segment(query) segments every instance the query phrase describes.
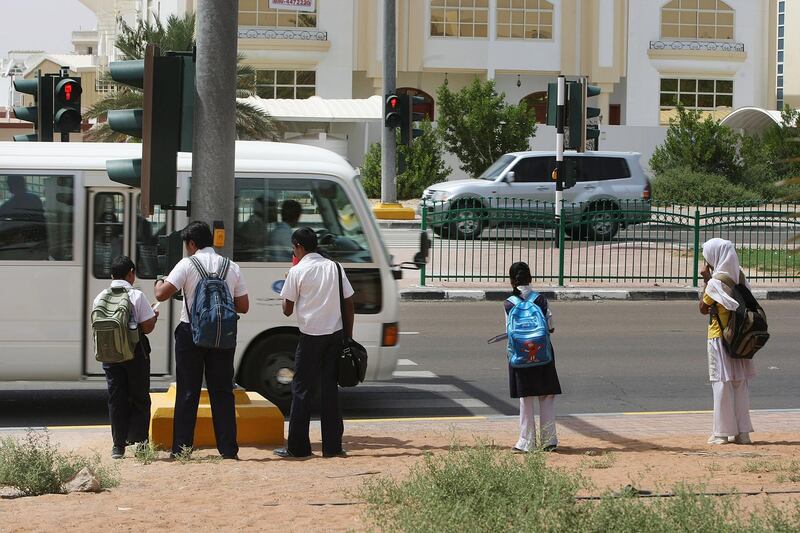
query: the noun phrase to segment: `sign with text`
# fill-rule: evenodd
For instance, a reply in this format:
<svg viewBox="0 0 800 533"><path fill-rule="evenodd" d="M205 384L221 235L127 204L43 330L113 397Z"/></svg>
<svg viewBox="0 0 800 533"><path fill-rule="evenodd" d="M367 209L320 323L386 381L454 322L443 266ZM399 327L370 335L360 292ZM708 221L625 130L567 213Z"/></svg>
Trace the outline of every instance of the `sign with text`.
<svg viewBox="0 0 800 533"><path fill-rule="evenodd" d="M293 10L311 12L315 12L315 4L316 0L269 0L269 7L274 9Z"/></svg>

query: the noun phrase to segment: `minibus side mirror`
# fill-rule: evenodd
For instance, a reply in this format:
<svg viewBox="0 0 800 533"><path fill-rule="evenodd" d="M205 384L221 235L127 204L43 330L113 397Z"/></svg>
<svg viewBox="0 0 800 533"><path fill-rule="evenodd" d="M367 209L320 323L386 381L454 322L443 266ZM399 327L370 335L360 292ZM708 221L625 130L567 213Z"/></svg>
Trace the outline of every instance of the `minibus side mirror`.
<svg viewBox="0 0 800 533"><path fill-rule="evenodd" d="M405 262L401 263L400 268L407 269L418 270L427 263L431 242L427 232L423 230L420 234L420 250L414 255L413 262Z"/></svg>

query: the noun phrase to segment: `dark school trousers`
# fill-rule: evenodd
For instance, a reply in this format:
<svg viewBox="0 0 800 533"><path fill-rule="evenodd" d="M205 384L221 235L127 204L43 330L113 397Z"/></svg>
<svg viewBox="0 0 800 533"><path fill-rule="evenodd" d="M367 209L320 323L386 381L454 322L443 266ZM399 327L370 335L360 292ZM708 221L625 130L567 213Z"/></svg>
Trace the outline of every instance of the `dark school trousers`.
<svg viewBox="0 0 800 533"><path fill-rule="evenodd" d="M309 430L312 402L319 390L322 440L323 454L339 454L342 449L343 422L338 402L337 361L342 348L343 334L341 330L332 334L319 336L301 334L295 356L295 371L292 383L292 397L287 444L288 451L295 456L306 456L311 454Z"/></svg>
<svg viewBox="0 0 800 533"><path fill-rule="evenodd" d="M192 448L199 401L204 373L211 406L213 424L218 452L224 456L235 456L238 452L233 385L233 361L235 349L219 350L199 347L194 344L189 323L181 322L175 330L175 346L177 391L174 418L172 453L180 453L183 446Z"/></svg>
<svg viewBox="0 0 800 533"><path fill-rule="evenodd" d="M106 376L108 391L108 408L114 446L124 447L129 444L147 441L149 432L151 400L150 395L150 359L140 342L135 349L135 355L132 360L121 363L106 363L102 365Z"/></svg>

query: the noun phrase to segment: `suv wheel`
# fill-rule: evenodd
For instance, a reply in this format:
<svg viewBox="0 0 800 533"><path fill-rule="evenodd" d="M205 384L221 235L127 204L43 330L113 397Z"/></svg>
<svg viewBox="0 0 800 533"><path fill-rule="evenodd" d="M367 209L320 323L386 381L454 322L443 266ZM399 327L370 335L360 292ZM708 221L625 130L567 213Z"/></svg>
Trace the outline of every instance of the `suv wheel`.
<svg viewBox="0 0 800 533"><path fill-rule="evenodd" d="M448 229L447 234L450 238L471 239L476 239L480 237L486 222L486 212L483 210L480 202L475 200L459 201L451 210L450 218L451 222ZM444 230L441 236L445 236Z"/></svg>
<svg viewBox="0 0 800 533"><path fill-rule="evenodd" d="M591 204L579 217L579 223L572 226L569 230L570 234L573 239L584 239L596 241L609 241L618 233L622 216L618 206L609 202Z"/></svg>

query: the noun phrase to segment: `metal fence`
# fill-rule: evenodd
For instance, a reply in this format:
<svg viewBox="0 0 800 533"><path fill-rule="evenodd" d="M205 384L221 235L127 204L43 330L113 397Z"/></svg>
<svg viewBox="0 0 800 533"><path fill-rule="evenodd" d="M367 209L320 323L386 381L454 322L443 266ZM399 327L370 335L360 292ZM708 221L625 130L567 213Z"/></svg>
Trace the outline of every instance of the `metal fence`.
<svg viewBox="0 0 800 533"><path fill-rule="evenodd" d="M510 264L519 260L528 263L535 281L557 283L588 281L602 283L634 282L649 283L658 282L697 285L702 261L701 246L707 239L718 237L729 239L736 245L742 267L750 281L780 282L800 279L800 204L758 204L715 206L687 206L657 205L642 201L612 201L562 205L562 217L556 217L553 203L514 199L482 199L462 201L455 205L444 202L426 202L421 206L422 229L434 231L428 264L420 273L421 286L432 280L455 282L506 281Z"/></svg>

